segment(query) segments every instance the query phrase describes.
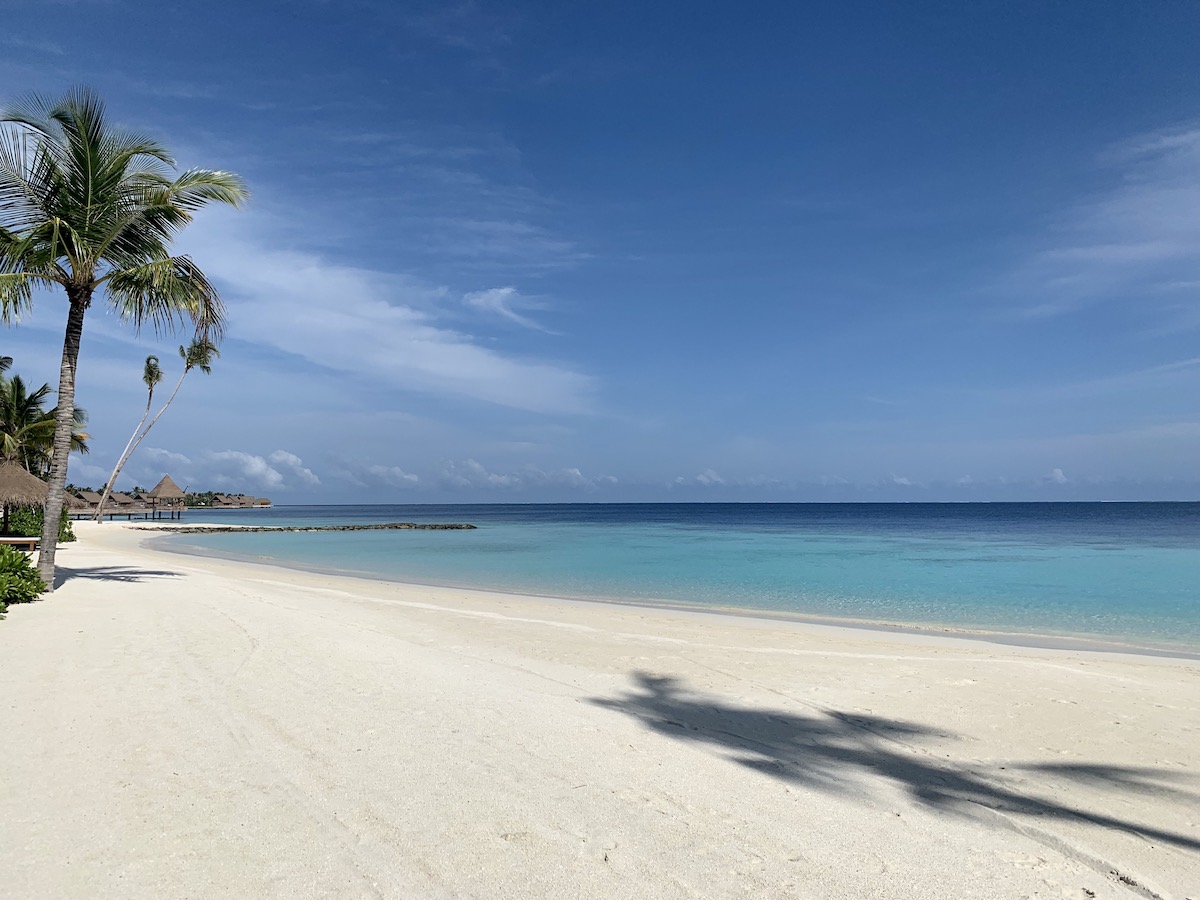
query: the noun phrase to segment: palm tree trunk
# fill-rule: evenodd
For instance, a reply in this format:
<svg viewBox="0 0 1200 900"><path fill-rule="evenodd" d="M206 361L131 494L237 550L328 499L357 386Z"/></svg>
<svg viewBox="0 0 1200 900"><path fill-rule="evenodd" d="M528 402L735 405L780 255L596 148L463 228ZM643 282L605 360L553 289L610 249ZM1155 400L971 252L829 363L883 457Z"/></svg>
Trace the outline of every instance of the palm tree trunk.
<svg viewBox="0 0 1200 900"><path fill-rule="evenodd" d="M125 447L125 451L116 463L112 476L109 476L108 483L104 488L104 496L100 498L100 504L96 509L96 521L98 522L104 511L104 503L116 482L116 476L120 475L133 453L143 441L156 422L162 418L162 414L167 412L167 408L184 385L184 380L190 370L185 367L184 372L175 383L175 388L160 409L150 421L149 425L145 427L142 433L138 434L136 427L133 431L133 436ZM150 404L146 402L146 415L150 415ZM142 427L142 423L147 419L143 414L142 421L138 423L138 428Z"/></svg>
<svg viewBox="0 0 1200 900"><path fill-rule="evenodd" d="M84 317L91 300L91 288L71 287L67 289L69 308L60 371L53 451L38 562L38 570L49 592L54 590L56 548L63 509L71 438L74 427L74 401L77 367Z"/></svg>
<svg viewBox="0 0 1200 900"><path fill-rule="evenodd" d="M163 414L175 398L185 378L190 370L186 368L170 395L158 412L138 437L131 450L130 455L137 449L141 442Z"/></svg>
<svg viewBox="0 0 1200 900"><path fill-rule="evenodd" d="M113 489L117 477L135 448L138 440L138 433L149 416L151 409L153 394L151 390L144 414L135 428L127 444L117 462L106 484L94 518L96 522L102 523L103 511Z"/></svg>

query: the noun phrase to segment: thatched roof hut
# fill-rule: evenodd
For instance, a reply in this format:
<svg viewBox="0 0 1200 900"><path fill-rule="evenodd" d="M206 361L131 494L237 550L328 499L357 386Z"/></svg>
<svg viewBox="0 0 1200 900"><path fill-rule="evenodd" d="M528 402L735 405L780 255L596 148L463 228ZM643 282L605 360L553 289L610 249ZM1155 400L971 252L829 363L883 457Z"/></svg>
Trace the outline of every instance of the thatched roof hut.
<svg viewBox="0 0 1200 900"><path fill-rule="evenodd" d="M48 484L30 473L22 467L12 462L0 462L0 502L3 506L2 533L8 534L10 508L16 506L38 506L44 504L48 493Z"/></svg>
<svg viewBox="0 0 1200 900"><path fill-rule="evenodd" d="M159 501L170 501L181 500L185 498L185 493L169 475L164 475L158 484L151 490L147 492L147 496Z"/></svg>

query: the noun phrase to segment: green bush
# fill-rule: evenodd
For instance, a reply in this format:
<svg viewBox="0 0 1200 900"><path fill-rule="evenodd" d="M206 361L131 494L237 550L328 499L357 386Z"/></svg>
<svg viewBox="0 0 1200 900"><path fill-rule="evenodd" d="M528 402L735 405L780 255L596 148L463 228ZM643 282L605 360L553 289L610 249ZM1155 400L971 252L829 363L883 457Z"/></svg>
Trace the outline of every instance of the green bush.
<svg viewBox="0 0 1200 900"><path fill-rule="evenodd" d="M21 507L13 510L10 515L9 533L16 536L35 537L40 537L44 518L42 509L35 507ZM71 521L65 509L60 521L58 541L61 543L71 542L76 540Z"/></svg>
<svg viewBox="0 0 1200 900"><path fill-rule="evenodd" d="M0 603L6 604L32 602L46 590L46 585L39 575L31 560L22 552L5 545L0 545Z"/></svg>

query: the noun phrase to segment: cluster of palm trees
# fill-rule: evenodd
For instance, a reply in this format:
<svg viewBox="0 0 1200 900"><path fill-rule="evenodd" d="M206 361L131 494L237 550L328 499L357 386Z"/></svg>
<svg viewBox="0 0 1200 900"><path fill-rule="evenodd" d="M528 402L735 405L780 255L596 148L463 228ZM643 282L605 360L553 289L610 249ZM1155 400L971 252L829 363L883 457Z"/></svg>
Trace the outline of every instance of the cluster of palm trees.
<svg viewBox="0 0 1200 900"><path fill-rule="evenodd" d="M65 496L68 458L76 429L75 408L76 377L84 317L95 299L103 298L112 311L138 329L148 324L156 332L189 322L199 340L217 342L224 327L224 308L216 289L190 257L170 254L171 241L199 209L212 202L239 206L248 196L242 180L233 173L199 169L178 172L168 149L152 138L111 127L100 97L80 87L59 98L31 97L0 110L0 320L13 323L34 304L35 292L49 291L66 302L66 324L51 442L42 457L49 481L38 564L40 576L53 586L59 521Z"/></svg>
<svg viewBox="0 0 1200 900"><path fill-rule="evenodd" d="M12 357L2 356L0 360L0 460L19 465L31 473L43 479L48 478L51 467L57 409L45 409L52 389L48 383L31 392L20 374L6 375L13 362ZM74 429L71 435L71 451L82 453L88 453L88 435L81 430L86 424L87 416L83 408L73 410Z"/></svg>

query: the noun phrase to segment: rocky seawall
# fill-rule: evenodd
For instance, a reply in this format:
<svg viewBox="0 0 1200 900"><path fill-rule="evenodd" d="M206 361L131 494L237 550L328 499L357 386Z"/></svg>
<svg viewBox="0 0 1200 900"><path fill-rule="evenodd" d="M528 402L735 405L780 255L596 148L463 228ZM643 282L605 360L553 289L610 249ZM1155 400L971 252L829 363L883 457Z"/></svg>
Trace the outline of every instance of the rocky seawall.
<svg viewBox="0 0 1200 900"><path fill-rule="evenodd" d="M396 530L475 530L477 525L462 523L382 523L315 526L249 526L229 525L131 526L139 530L188 534L210 533L263 532L330 532Z"/></svg>

